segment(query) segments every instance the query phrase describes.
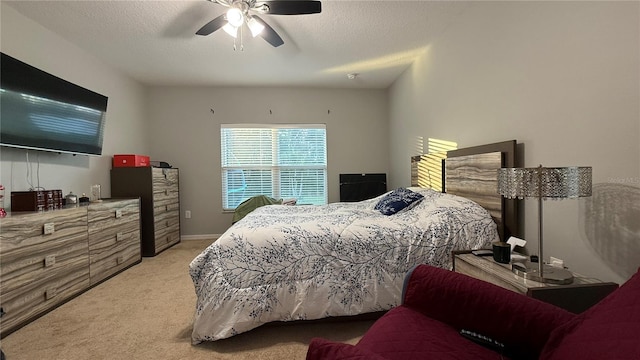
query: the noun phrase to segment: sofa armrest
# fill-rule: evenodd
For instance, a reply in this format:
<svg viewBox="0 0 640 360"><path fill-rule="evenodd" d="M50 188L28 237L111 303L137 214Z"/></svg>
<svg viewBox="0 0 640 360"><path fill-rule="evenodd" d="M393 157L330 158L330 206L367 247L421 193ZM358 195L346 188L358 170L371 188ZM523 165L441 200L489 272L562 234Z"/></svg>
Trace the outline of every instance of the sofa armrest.
<svg viewBox="0 0 640 360"><path fill-rule="evenodd" d="M411 308L429 317L450 325L458 330L465 329L488 336L509 346L531 354L538 354L544 346L552 330L575 317L575 315L563 309L474 278L461 274L427 265L419 265L409 273L403 295L403 305Z"/></svg>
<svg viewBox="0 0 640 360"><path fill-rule="evenodd" d="M386 360L385 358L375 353L373 353L363 348L358 347L349 344L332 342L321 338L314 338L310 343L306 357L306 360Z"/></svg>

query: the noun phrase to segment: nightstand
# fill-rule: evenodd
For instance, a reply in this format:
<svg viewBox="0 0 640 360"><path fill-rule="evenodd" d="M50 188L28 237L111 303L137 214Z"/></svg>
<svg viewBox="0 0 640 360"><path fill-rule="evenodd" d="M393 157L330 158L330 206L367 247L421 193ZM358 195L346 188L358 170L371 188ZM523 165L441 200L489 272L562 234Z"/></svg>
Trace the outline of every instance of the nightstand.
<svg viewBox="0 0 640 360"><path fill-rule="evenodd" d="M454 271L485 281L518 293L550 303L575 313L582 312L601 300L614 290L618 288L617 284L609 282L602 282L596 279L587 277L574 273L574 280L572 284L562 285L543 283L525 279L513 273L510 264L502 264L494 261L491 256L476 256L467 251L456 251L452 254Z"/></svg>

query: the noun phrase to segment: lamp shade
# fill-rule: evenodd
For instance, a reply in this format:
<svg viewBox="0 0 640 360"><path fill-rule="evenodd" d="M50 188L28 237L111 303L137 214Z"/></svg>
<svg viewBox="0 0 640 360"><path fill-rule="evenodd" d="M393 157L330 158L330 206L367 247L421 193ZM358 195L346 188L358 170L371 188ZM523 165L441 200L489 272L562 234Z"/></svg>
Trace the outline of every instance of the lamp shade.
<svg viewBox="0 0 640 360"><path fill-rule="evenodd" d="M592 167L570 167L548 168L540 166L536 168L504 168L498 169L498 193L507 198L515 198L522 199L526 197L547 198L574 198L591 196L592 190Z"/></svg>
<svg viewBox="0 0 640 360"><path fill-rule="evenodd" d="M238 30L239 28L235 26L234 26L230 23L225 24L222 29L228 34L234 38L238 37L237 36Z"/></svg>
<svg viewBox="0 0 640 360"><path fill-rule="evenodd" d="M253 37L255 37L261 33L264 30L265 26L256 20L254 19L256 18L251 17L247 22L247 24L250 30Z"/></svg>
<svg viewBox="0 0 640 360"><path fill-rule="evenodd" d="M512 264L512 271L518 275L530 280L560 284L570 284L573 280L573 274L565 269L552 267L544 264L543 249L543 220L542 207L543 199L551 198L555 199L574 198L591 196L592 190L592 167L574 167L546 168L541 165L536 168L504 168L498 169L498 193L507 198L513 198L523 199L527 197L533 197L538 199L538 258L536 266L526 262Z"/></svg>

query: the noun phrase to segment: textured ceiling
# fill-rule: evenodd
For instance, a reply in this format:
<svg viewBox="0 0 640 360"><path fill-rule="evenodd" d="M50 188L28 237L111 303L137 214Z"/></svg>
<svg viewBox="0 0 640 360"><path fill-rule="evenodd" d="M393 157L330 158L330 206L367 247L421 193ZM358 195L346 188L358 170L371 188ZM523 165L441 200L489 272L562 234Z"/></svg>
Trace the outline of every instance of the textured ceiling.
<svg viewBox="0 0 640 360"><path fill-rule="evenodd" d="M19 12L142 83L151 85L242 86L298 86L352 88L386 88L420 55L424 52L431 41L462 13L469 3L457 1L323 1L321 14L288 16L263 14L262 18L278 32L286 43L276 49L259 37L253 38L245 31L243 51L233 50L233 39L221 29L206 37L194 35L199 28L226 10L223 6L203 0L191 1L3 1ZM355 80L348 80L347 73L359 73Z"/></svg>

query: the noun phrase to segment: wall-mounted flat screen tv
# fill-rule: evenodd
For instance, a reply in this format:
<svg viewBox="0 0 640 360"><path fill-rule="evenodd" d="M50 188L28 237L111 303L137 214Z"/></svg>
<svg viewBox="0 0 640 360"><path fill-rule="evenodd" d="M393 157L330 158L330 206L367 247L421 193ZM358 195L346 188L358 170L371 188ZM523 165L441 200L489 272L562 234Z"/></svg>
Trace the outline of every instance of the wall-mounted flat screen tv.
<svg viewBox="0 0 640 360"><path fill-rule="evenodd" d="M101 155L108 98L102 95L62 79L29 65L1 52L0 72L0 145L5 146L76 154Z"/></svg>

